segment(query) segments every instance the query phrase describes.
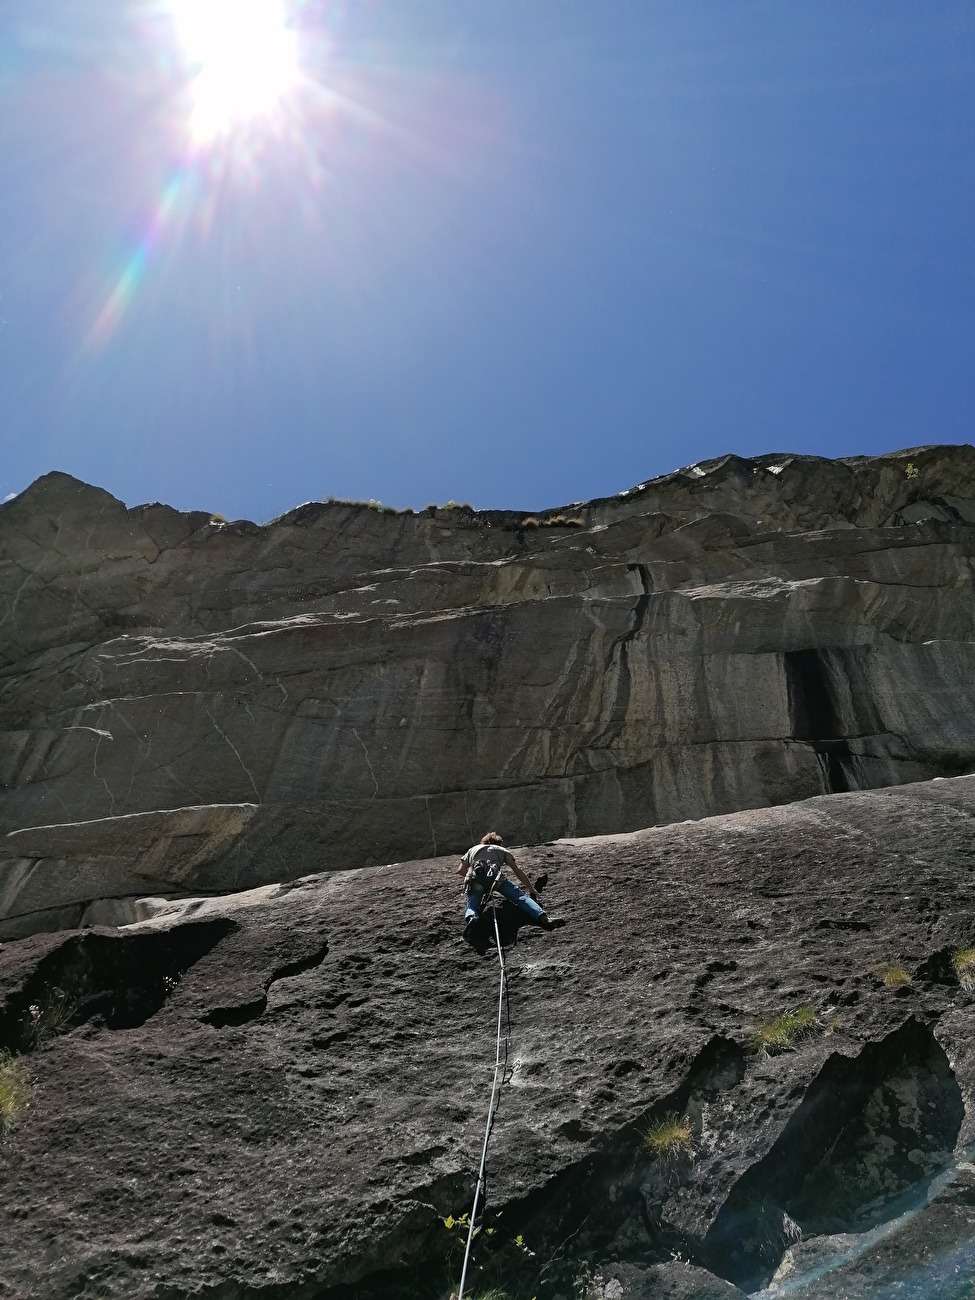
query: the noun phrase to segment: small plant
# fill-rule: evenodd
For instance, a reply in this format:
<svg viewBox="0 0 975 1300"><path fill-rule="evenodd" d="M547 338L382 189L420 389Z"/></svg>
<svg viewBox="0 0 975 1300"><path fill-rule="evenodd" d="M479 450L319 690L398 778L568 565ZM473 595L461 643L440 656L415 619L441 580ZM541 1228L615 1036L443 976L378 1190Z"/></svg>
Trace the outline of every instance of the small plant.
<svg viewBox="0 0 975 1300"><path fill-rule="evenodd" d="M561 514L557 514L557 515L550 517L546 522L548 526L558 527L561 526L566 526L568 523L567 517Z"/></svg>
<svg viewBox="0 0 975 1300"><path fill-rule="evenodd" d="M844 1021L842 1017L836 1014L830 1014L825 1017L823 1024L825 1033L830 1034L841 1032L844 1026Z"/></svg>
<svg viewBox="0 0 975 1300"><path fill-rule="evenodd" d="M878 967L876 974L886 988L897 988L912 985L912 976L901 964L892 963Z"/></svg>
<svg viewBox="0 0 975 1300"><path fill-rule="evenodd" d="M521 520L521 528L537 528L541 527L541 522L537 517L529 516Z"/></svg>
<svg viewBox="0 0 975 1300"><path fill-rule="evenodd" d="M970 946L957 949L952 956L952 968L961 986L968 991L975 990L975 947Z"/></svg>
<svg viewBox="0 0 975 1300"><path fill-rule="evenodd" d="M4 1051L0 1051L0 1134L12 1124L29 1101L31 1090L29 1079L21 1059Z"/></svg>
<svg viewBox="0 0 975 1300"><path fill-rule="evenodd" d="M786 1012L757 1028L752 1035L751 1042L754 1049L766 1055L772 1055L793 1050L797 1042L811 1034L817 1025L817 1013L813 1006L805 1004L792 1011Z"/></svg>
<svg viewBox="0 0 975 1300"><path fill-rule="evenodd" d="M577 516L575 517L570 517L565 519L565 526L574 528L585 527L586 523L585 518Z"/></svg>
<svg viewBox="0 0 975 1300"><path fill-rule="evenodd" d="M646 1146L654 1157L673 1164L693 1154L693 1134L689 1115L670 1112L650 1124L643 1135Z"/></svg>
<svg viewBox="0 0 975 1300"><path fill-rule="evenodd" d="M76 1004L63 989L55 987L48 990L42 1002L33 1004L29 1007L25 1033L28 1040L35 1045L58 1034L68 1025L76 1010Z"/></svg>
<svg viewBox="0 0 975 1300"><path fill-rule="evenodd" d="M910 480L917 479L919 476L919 471L917 466L912 462L910 462L906 465L905 472L906 477Z"/></svg>
<svg viewBox="0 0 975 1300"><path fill-rule="evenodd" d="M374 499L370 499L367 504L367 508L374 511L381 512L383 507L381 501Z"/></svg>
<svg viewBox="0 0 975 1300"><path fill-rule="evenodd" d="M485 1290L478 1290L473 1292L465 1291L465 1300L516 1300L511 1291L503 1287L491 1287ZM448 1300L456 1300L457 1290L452 1290L449 1295ZM535 1300L534 1296L530 1299Z"/></svg>
<svg viewBox="0 0 975 1300"><path fill-rule="evenodd" d="M211 513L210 518L211 524L225 524L228 522L227 517L223 514L218 512L216 513Z"/></svg>

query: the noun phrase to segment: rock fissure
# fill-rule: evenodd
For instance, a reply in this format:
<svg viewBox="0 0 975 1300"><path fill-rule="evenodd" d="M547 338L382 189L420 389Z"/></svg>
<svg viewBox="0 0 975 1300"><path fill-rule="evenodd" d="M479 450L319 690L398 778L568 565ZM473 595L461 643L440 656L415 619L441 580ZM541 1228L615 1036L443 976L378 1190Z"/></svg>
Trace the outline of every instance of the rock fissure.
<svg viewBox="0 0 975 1300"><path fill-rule="evenodd" d="M328 944L324 943L308 955L287 963L271 973L267 978L261 995L234 1005L215 1007L206 1012L204 1020L216 1028L239 1027L263 1015L267 1011L269 993L273 985L282 980L296 976L318 968L328 955Z"/></svg>

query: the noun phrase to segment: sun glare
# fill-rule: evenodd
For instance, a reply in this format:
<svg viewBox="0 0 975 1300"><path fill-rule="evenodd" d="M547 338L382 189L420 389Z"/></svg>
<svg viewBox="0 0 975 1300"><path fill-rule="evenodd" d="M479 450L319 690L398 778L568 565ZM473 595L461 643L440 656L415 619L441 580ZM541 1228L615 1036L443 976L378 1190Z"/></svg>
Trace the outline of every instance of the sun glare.
<svg viewBox="0 0 975 1300"><path fill-rule="evenodd" d="M269 112L295 83L298 75L295 33L289 29L283 0L170 0L178 34L194 74L191 131L195 141L203 145L238 124Z"/></svg>

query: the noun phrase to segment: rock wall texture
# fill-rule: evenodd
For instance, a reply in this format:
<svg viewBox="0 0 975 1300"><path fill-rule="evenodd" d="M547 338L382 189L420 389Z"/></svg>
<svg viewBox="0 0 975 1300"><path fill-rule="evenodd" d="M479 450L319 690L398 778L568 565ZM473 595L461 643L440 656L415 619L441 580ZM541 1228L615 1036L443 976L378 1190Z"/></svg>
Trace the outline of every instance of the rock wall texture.
<svg viewBox="0 0 975 1300"><path fill-rule="evenodd" d="M90 920L107 899L243 889L308 873L460 851L490 824L525 842L617 832L813 796L963 773L975 768L975 448L956 446L837 461L787 455L708 461L610 498L538 514L437 509L413 515L332 502L305 505L262 527L151 505L133 509L63 474L49 474L0 509L0 914L0 938Z"/></svg>
<svg viewBox="0 0 975 1300"><path fill-rule="evenodd" d="M809 801L626 834L543 844L520 855L526 869L548 872L549 907L568 923L552 935L525 927L510 946L506 1074L490 1152L485 1228L476 1242L472 1298L497 1285L510 1300L730 1300L747 1292L806 1300L969 1300L975 1263L975 1001L954 970L952 954L975 940L975 777L962 777ZM0 950L0 1043L32 1080L32 1099L0 1144L0 1296L7 1300L442 1300L457 1283L462 1230L444 1223L469 1209L493 1070L497 965L476 958L459 937L457 884L451 858L324 874L221 898L143 906L158 914L134 925L33 936ZM789 1051L759 1051L756 1032L803 1007L808 1023ZM46 1011L57 988L71 989L72 1003L48 1036L31 1036L31 1005ZM669 1115L688 1133L685 1148L655 1157L644 1135ZM888 988L880 973L900 965L904 980Z"/></svg>

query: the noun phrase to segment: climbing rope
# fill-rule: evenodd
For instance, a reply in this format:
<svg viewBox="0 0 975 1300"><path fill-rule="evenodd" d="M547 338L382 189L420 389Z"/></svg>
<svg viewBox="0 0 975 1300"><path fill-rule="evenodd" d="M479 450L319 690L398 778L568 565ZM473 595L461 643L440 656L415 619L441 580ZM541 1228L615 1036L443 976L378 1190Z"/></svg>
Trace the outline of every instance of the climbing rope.
<svg viewBox="0 0 975 1300"><path fill-rule="evenodd" d="M497 908L492 908L500 973L496 1043L496 1061L478 1175L470 1217L461 1277L456 1300L463 1300L464 1290L475 1231L477 1208L484 1188L487 1153L491 1133L497 1110L497 1100L499 1080L507 1063L508 1043L508 1033L504 1034L504 1057L502 1062L502 1025L503 1013L507 1000L507 979L504 952L500 937Z"/></svg>

